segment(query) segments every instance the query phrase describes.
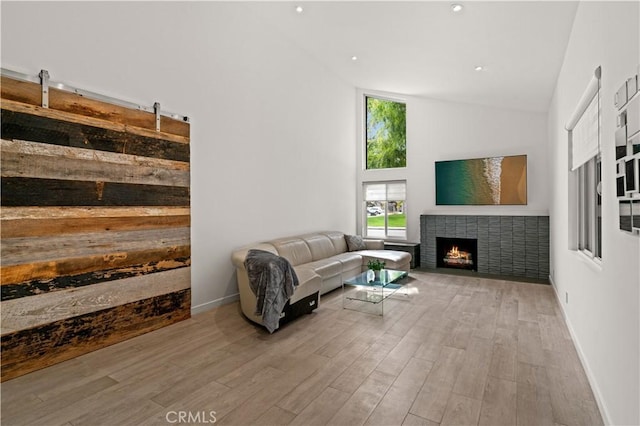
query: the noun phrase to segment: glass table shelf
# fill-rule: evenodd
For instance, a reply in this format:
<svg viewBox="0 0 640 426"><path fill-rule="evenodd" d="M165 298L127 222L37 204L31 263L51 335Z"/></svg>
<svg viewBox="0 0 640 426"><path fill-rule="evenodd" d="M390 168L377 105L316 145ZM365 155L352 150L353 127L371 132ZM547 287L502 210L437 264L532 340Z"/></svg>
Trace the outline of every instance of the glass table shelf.
<svg viewBox="0 0 640 426"><path fill-rule="evenodd" d="M373 271L369 270L349 279L343 281L342 289L343 293L343 308L348 309L363 310L368 311L365 304L371 304L379 306L379 315L384 315L384 301L399 290L406 286L398 281L408 276L408 272L387 269L383 269L377 277Z"/></svg>

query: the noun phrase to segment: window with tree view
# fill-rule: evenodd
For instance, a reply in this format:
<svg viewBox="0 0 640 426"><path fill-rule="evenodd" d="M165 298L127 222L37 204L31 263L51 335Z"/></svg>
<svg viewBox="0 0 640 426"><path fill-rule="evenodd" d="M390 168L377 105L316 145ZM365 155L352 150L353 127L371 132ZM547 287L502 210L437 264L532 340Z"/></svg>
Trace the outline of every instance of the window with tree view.
<svg viewBox="0 0 640 426"><path fill-rule="evenodd" d="M406 167L406 104L404 103L370 97L366 97L366 169L373 169L398 168Z"/></svg>

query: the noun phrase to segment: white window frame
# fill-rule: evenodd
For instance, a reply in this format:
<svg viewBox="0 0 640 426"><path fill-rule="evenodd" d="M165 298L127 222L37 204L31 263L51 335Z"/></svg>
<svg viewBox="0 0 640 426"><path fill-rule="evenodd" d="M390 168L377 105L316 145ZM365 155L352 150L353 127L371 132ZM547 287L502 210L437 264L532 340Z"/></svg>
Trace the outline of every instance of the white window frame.
<svg viewBox="0 0 640 426"><path fill-rule="evenodd" d="M409 210L406 206L411 202L409 191L410 183L408 177L408 169L411 159L408 155L410 148L410 138L407 134L406 146L407 152L406 167L379 169L366 169L366 98L369 97L403 103L407 106L407 133L409 132L409 122L410 112L409 99L402 95L393 93L362 89L356 89L357 103L356 119L358 124L357 129L356 147L356 195L354 199L356 216L356 228L363 237L367 233L366 206L363 189L365 183L381 182L379 183L404 181L406 185L406 195L404 212L407 217L405 239L388 237L388 240L396 242L407 242L412 230L415 225L414 221L410 220Z"/></svg>
<svg viewBox="0 0 640 426"><path fill-rule="evenodd" d="M577 192L578 222L578 235L577 246L578 250L588 257L596 261L601 261L602 256L601 247L601 224L598 228L598 223L601 213L601 206L598 206L598 168L601 167L601 156L597 155L586 162L576 170L578 188Z"/></svg>
<svg viewBox="0 0 640 426"><path fill-rule="evenodd" d="M405 99L372 93L373 92L364 92L361 99L363 103L362 114L362 155L362 161L361 166L364 170L373 172L381 170L406 170L409 160L407 146L408 141L405 138L405 166L401 167L370 169L367 168L368 153L367 146L367 98L374 98L380 100L404 104L406 108L407 104ZM406 120L407 116L405 110L405 134L406 132Z"/></svg>
<svg viewBox="0 0 640 426"><path fill-rule="evenodd" d="M362 217L362 235L368 238L374 238L388 240L403 241L407 241L408 231L407 195L407 184L406 180L390 180L386 181L366 181L362 183L362 201L361 205ZM368 219L367 202L371 202L374 201L381 201L385 203L384 222L384 235L369 235ZM388 224L389 216L389 211L388 206L390 201L403 201L403 212L406 219L403 237L394 236L389 234L389 228ZM384 200L368 200L366 194L367 193L366 188L369 185L385 185L385 196ZM396 198L390 199L388 186L391 184L404 184L404 200L399 200Z"/></svg>
<svg viewBox="0 0 640 426"><path fill-rule="evenodd" d="M568 220L575 223L575 233L570 234L570 246L598 264L602 261L602 220L601 176L601 154L600 145L601 131L600 86L601 70L599 66L565 127L568 131L570 162L570 181L574 182L573 186L575 195L570 201L574 204L573 213Z"/></svg>

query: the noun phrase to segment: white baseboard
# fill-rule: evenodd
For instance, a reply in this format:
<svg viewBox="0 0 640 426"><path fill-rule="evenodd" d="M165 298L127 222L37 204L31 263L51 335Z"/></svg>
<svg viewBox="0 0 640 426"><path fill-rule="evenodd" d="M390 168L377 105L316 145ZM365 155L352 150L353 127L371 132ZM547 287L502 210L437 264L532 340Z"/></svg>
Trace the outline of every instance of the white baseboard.
<svg viewBox="0 0 640 426"><path fill-rule="evenodd" d="M596 381L589 366L583 351L568 317L563 305L561 296L559 296L557 287L551 275L550 274L549 279L553 287L557 302L559 306L573 342L576 348L578 356L585 372L589 383L594 394L595 399L603 419L602 419L605 425L611 425L612 423L607 409Z"/></svg>
<svg viewBox="0 0 640 426"><path fill-rule="evenodd" d="M237 293L232 295L221 298L208 302L196 306L192 306L191 310L191 314L194 315L205 312L219 306L235 302L235 301L239 300L239 293Z"/></svg>

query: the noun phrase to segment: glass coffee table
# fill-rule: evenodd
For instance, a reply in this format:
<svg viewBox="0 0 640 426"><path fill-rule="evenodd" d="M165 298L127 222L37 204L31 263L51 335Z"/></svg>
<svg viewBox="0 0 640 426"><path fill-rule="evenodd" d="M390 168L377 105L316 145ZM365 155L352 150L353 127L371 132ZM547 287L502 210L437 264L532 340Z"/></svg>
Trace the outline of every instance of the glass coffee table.
<svg viewBox="0 0 640 426"><path fill-rule="evenodd" d="M386 269L380 271L379 277L375 276L373 271L369 270L362 273L352 278L345 280L342 285L343 299L343 309L351 309L384 315L384 300L406 286L398 281L408 276L408 272ZM370 312L372 308L378 312Z"/></svg>

